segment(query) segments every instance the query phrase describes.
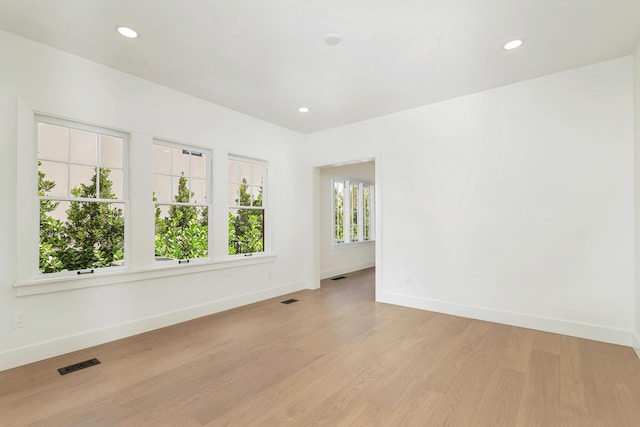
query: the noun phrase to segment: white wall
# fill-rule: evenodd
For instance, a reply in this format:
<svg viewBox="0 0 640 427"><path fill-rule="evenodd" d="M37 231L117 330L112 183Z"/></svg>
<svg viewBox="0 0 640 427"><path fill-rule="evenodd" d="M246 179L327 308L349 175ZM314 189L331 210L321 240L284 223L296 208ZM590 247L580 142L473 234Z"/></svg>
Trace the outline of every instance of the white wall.
<svg viewBox="0 0 640 427"><path fill-rule="evenodd" d="M634 110L635 114L634 119L634 134L635 186L635 317L635 331L633 343L634 349L640 358L640 41L636 48L634 58L635 58L634 75Z"/></svg>
<svg viewBox="0 0 640 427"><path fill-rule="evenodd" d="M0 205L0 234L4 242L0 247L0 370L25 363L258 300L307 287L306 255L298 240L305 230L306 218L294 213L303 211L304 203L289 195L304 193L303 169L299 161L301 135L91 62L0 31L0 49L3 59L0 75L0 189L3 199ZM13 286L17 279L17 257L26 255L17 251L20 237L16 231L17 217L25 213L16 211L18 178L25 168L31 169L35 163L17 164L19 144L30 144L34 141L17 141L18 100L32 106L36 110L77 120L134 132L133 144L154 136L267 160L270 166L271 243L276 256L274 261L261 264L67 291L18 298ZM11 313L24 311L26 327L12 330ZM226 244L226 235L218 236L223 248ZM149 168L142 161L132 168Z"/></svg>
<svg viewBox="0 0 640 427"><path fill-rule="evenodd" d="M376 295L380 301L479 318L629 345L634 327L633 106L633 56L629 56L310 135L305 141L308 164L315 166L375 156L377 195L381 208L377 241L381 258L376 260L377 270L382 270Z"/></svg>
<svg viewBox="0 0 640 427"><path fill-rule="evenodd" d="M339 166L321 168L320 174L320 278L323 279L374 266L375 262L375 242L335 245L333 243L333 208L332 204L333 190L333 180L337 178L348 179L365 182L371 184L375 184L375 166L373 161Z"/></svg>

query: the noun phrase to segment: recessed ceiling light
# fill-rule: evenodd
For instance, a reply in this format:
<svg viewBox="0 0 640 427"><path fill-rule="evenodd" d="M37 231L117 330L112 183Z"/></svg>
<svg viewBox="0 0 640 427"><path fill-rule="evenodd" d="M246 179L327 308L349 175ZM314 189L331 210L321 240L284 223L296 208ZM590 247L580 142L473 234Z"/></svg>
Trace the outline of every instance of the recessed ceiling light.
<svg viewBox="0 0 640 427"><path fill-rule="evenodd" d="M310 111L311 110L307 107L300 107L299 106L298 111L302 113L306 113Z"/></svg>
<svg viewBox="0 0 640 427"><path fill-rule="evenodd" d="M341 42L341 38L338 34L332 33L328 34L325 38L325 42L327 45L334 46L340 43Z"/></svg>
<svg viewBox="0 0 640 427"><path fill-rule="evenodd" d="M505 50L511 50L515 49L519 47L523 44L523 40L517 39L510 41L505 44L504 47Z"/></svg>
<svg viewBox="0 0 640 427"><path fill-rule="evenodd" d="M121 26L117 28L117 30L122 36L133 39L138 37L138 33L134 30L128 27L122 26Z"/></svg>

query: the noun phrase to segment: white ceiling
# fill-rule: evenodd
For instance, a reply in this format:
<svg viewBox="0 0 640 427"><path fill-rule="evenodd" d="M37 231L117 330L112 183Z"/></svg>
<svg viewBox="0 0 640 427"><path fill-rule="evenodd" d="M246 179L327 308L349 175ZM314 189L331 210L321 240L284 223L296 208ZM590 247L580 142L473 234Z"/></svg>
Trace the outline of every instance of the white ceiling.
<svg viewBox="0 0 640 427"><path fill-rule="evenodd" d="M0 28L250 115L304 133L326 129L587 64L631 54L640 38L640 0L0 0ZM137 40L123 39L115 30L118 25L129 25L141 34ZM502 50L503 43L514 38L525 38L525 45L514 51ZM338 33L343 41L335 46L326 45L323 38L330 33ZM309 106L310 113L298 113L298 106Z"/></svg>

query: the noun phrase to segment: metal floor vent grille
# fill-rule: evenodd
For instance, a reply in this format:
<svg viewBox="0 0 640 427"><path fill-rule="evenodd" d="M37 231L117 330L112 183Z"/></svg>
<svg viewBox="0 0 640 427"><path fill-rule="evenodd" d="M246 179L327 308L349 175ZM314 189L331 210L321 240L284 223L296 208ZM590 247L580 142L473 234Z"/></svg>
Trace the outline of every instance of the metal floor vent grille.
<svg viewBox="0 0 640 427"><path fill-rule="evenodd" d="M284 301L280 302L283 304L289 304L299 301L296 299L289 299Z"/></svg>
<svg viewBox="0 0 640 427"><path fill-rule="evenodd" d="M89 367L102 363L96 358L92 359L88 360L61 368L57 369L61 376L73 372Z"/></svg>
<svg viewBox="0 0 640 427"><path fill-rule="evenodd" d="M340 276L336 277L330 279L334 281L335 281L339 280L344 279L347 277L345 276Z"/></svg>

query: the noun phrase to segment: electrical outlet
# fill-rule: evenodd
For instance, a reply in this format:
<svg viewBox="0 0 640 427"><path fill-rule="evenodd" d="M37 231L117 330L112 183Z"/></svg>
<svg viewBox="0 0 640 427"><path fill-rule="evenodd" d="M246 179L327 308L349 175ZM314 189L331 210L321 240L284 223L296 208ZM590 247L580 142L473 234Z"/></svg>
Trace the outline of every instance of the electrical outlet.
<svg viewBox="0 0 640 427"><path fill-rule="evenodd" d="M25 319L24 312L14 312L12 316L12 325L13 329L21 328L25 326Z"/></svg>

